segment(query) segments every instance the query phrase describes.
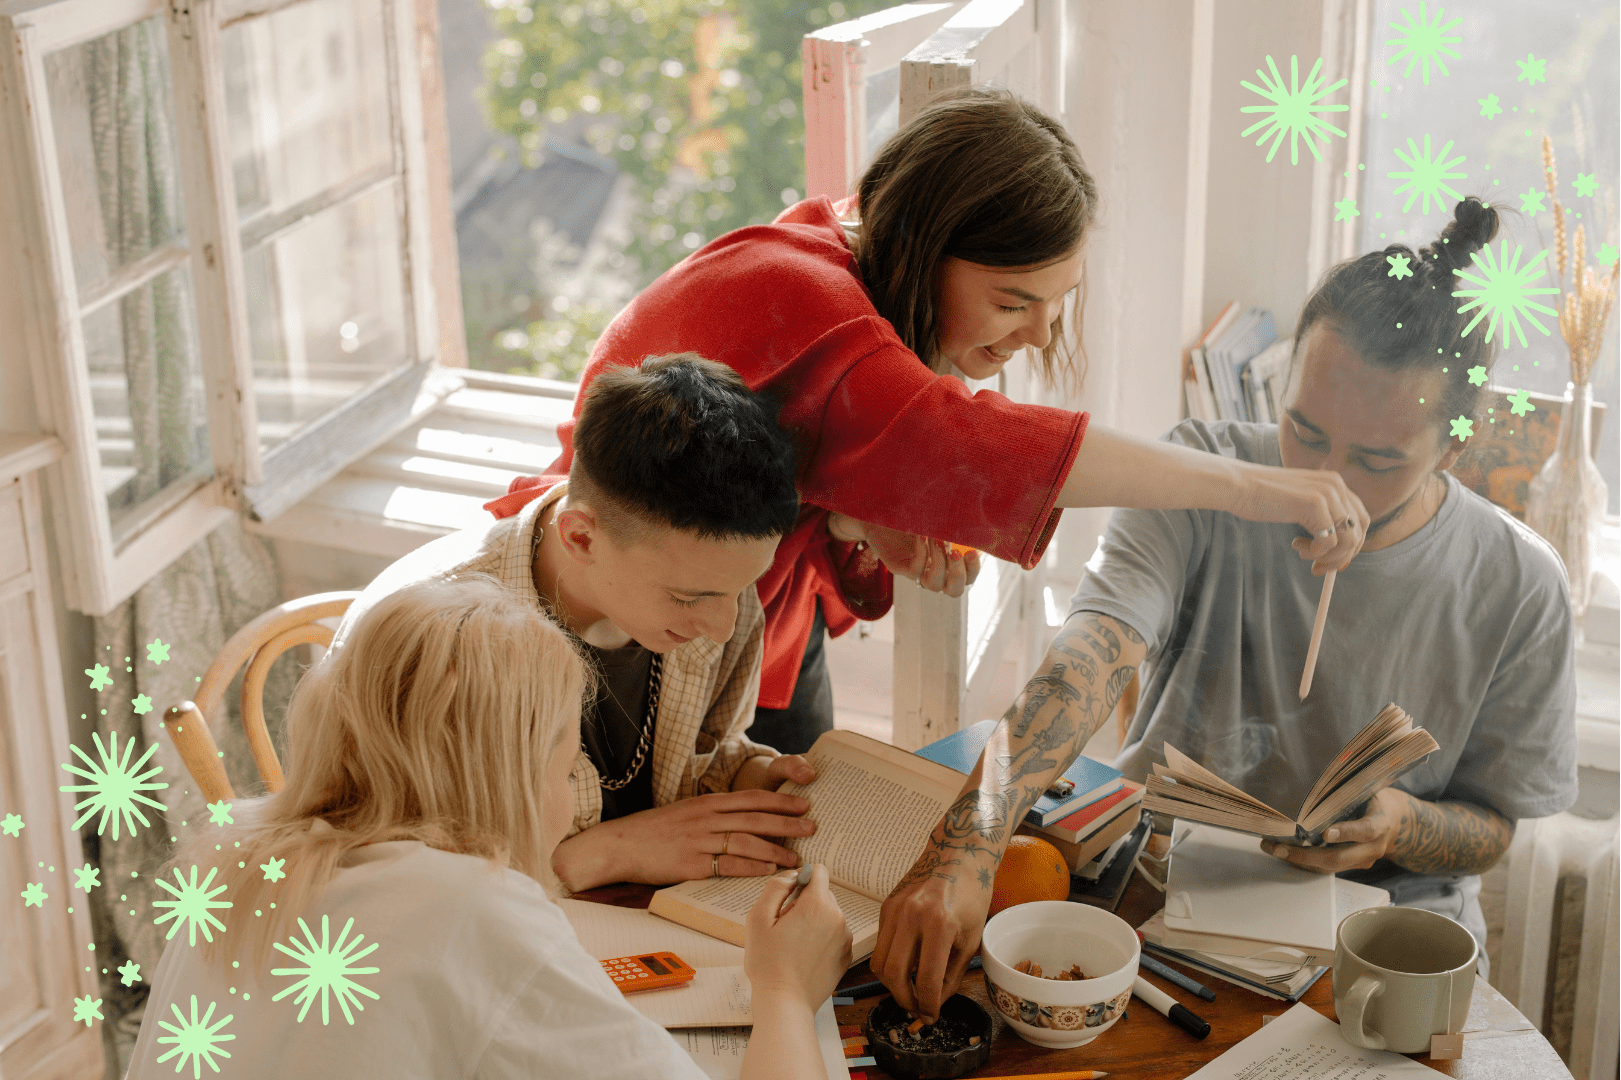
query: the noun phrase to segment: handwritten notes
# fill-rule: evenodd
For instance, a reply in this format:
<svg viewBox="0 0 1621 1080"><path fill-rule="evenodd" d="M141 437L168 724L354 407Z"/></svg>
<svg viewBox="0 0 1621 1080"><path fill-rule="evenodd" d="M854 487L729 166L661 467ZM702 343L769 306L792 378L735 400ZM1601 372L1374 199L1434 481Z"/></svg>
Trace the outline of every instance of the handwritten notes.
<svg viewBox="0 0 1621 1080"><path fill-rule="evenodd" d="M1188 1080L1396 1080L1403 1077L1434 1078L1433 1070L1403 1055L1355 1047L1343 1038L1339 1026L1301 1002L1193 1074Z"/></svg>

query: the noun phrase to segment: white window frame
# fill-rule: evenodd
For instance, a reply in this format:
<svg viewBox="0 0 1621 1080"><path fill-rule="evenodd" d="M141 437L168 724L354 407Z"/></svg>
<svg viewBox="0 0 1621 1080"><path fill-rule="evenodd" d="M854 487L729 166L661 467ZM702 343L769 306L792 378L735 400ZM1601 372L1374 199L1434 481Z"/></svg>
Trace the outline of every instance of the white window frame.
<svg viewBox="0 0 1621 1080"><path fill-rule="evenodd" d="M395 186L405 319L403 367L376 381L265 454L260 449L243 269L243 223L238 219L222 66L221 31L237 22L272 14L306 0L8 0L0 9L0 192L15 192L0 209L0 257L16 260L4 276L20 284L13 307L33 381L40 429L61 438L67 454L47 472L68 606L103 615L241 508L260 521L273 518L437 403L454 381L430 378L440 346L431 271L430 218L415 6L408 0L381 0L393 151L390 170L343 179L299 204L248 225L256 242L281 235L314 215L387 185ZM91 296L81 296L75 279L45 71L46 55L156 16L166 18L178 162L185 197L185 242L171 244L118 271ZM160 496L115 542L102 484L81 323L84 314L183 264L191 270L213 475Z"/></svg>

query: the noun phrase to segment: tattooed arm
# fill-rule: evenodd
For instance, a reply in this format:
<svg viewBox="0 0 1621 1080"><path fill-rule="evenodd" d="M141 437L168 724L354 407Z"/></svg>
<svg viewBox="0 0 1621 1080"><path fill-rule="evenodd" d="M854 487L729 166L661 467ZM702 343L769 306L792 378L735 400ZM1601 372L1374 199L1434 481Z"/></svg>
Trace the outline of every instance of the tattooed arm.
<svg viewBox="0 0 1621 1080"><path fill-rule="evenodd" d="M1460 875L1481 873L1492 866L1506 850L1514 834L1514 822L1494 810L1465 801L1424 801L1396 788L1385 788L1373 798L1364 816L1329 828L1323 838L1332 846L1310 849L1264 842L1264 850L1305 868L1326 872L1365 868L1384 857L1404 869L1423 874Z"/></svg>
<svg viewBox="0 0 1621 1080"><path fill-rule="evenodd" d="M1047 652L1038 671L998 724L961 794L935 828L919 859L883 903L879 933L871 965L901 1006L930 1019L937 1016L940 1002L953 993L978 946L997 866L1018 823L1051 782L1071 764L1109 715L1147 651L1142 637L1129 626L1098 612L1082 611L1070 617Z"/></svg>

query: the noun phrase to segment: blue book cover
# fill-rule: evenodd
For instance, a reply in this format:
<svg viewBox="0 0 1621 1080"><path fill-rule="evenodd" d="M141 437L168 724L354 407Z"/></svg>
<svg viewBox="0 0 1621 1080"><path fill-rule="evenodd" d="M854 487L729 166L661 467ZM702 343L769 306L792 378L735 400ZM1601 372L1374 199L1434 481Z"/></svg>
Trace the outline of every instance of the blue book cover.
<svg viewBox="0 0 1621 1080"><path fill-rule="evenodd" d="M1026 815L1026 821L1037 826L1046 826L1119 789L1123 780L1122 772L1082 755L1062 775L1074 784L1074 792L1062 799L1044 794ZM921 748L916 753L920 756L965 774L971 773L998 721L987 719Z"/></svg>

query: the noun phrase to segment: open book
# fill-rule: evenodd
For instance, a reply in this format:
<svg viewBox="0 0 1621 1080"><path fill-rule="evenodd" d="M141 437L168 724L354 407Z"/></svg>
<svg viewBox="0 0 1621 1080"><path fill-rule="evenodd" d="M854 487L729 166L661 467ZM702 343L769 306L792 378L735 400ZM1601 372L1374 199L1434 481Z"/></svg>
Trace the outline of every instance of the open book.
<svg viewBox="0 0 1621 1080"><path fill-rule="evenodd" d="M1154 765L1154 775L1146 780L1144 806L1156 812L1307 846L1321 845L1325 828L1356 814L1367 800L1438 747L1437 741L1397 705L1390 704L1350 741L1319 778L1293 819L1221 779L1166 742L1164 749L1167 765Z"/></svg>
<svg viewBox="0 0 1621 1080"><path fill-rule="evenodd" d="M806 756L818 774L812 785L786 784L779 790L808 799L818 831L811 837L789 838L783 842L806 862L826 864L834 897L843 912L853 938L853 960L869 957L875 945L882 901L913 865L936 824L963 789L963 774L908 752L849 731L837 730L822 734ZM747 915L763 888L766 878L722 878L688 881L655 892L649 908L654 914L737 945L744 944Z"/></svg>

